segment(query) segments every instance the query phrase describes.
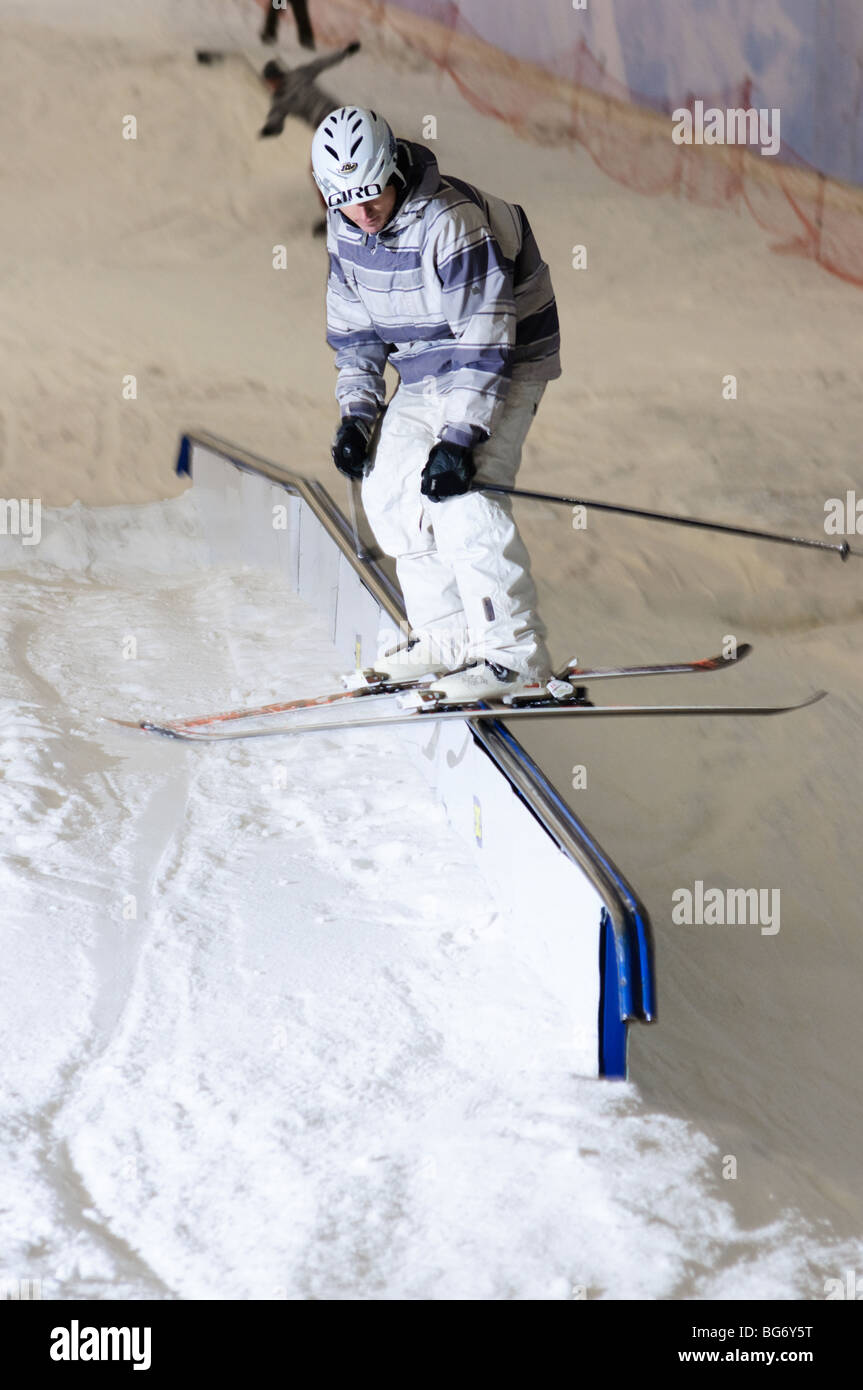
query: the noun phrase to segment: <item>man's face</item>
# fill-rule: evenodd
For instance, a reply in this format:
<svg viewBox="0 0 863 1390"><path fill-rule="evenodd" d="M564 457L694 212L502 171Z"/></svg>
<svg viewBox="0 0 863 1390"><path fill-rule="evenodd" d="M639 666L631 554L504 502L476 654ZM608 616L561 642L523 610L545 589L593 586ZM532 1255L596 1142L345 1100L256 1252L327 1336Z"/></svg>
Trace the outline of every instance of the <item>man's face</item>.
<svg viewBox="0 0 863 1390"><path fill-rule="evenodd" d="M364 233L375 235L385 226L392 214L396 199L396 188L390 184L379 197L359 203L342 206L340 211Z"/></svg>

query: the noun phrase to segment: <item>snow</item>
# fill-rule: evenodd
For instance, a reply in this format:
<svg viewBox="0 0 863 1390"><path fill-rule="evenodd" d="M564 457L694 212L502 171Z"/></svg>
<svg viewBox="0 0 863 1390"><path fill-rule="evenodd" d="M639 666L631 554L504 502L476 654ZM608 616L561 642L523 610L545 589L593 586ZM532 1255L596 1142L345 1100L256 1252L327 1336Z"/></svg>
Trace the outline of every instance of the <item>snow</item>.
<svg viewBox="0 0 863 1390"><path fill-rule="evenodd" d="M703 1133L644 1105L634 1085L602 1086L570 1075L568 1022L553 984L527 959L406 752L387 731L351 731L258 745L184 748L111 727L105 714L189 712L205 692L214 705L334 685L336 660L317 619L272 574L207 570L191 496L139 506L48 510L43 544L6 569L0 725L4 987L2 1070L7 1277L41 1278L46 1298L572 1299L583 1286L590 1297L757 1296L812 1296L817 1260L842 1270L854 1258L845 1247L830 1249L792 1211L744 1232L717 1190L720 1157Z"/></svg>

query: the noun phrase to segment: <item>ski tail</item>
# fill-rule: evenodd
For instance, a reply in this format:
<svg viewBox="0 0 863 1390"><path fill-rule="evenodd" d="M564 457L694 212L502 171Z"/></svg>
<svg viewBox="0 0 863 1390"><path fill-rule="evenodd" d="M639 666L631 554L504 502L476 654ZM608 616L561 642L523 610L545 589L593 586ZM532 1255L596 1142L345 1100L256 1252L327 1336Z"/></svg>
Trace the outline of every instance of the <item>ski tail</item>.
<svg viewBox="0 0 863 1390"><path fill-rule="evenodd" d="M371 669L362 673L365 684L326 693L318 696L302 697L255 707L242 707L236 709L163 721L158 721L160 726L183 729L210 724L265 717L323 707L376 695L400 693L414 688L420 683L416 680L386 681ZM146 721L140 721L140 727L145 727Z"/></svg>

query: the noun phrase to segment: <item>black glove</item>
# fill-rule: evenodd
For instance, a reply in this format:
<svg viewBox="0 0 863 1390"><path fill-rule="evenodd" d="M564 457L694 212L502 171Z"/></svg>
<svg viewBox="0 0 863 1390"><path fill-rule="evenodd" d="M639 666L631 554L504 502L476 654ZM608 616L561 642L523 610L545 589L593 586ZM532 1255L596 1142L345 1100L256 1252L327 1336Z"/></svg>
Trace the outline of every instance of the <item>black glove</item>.
<svg viewBox="0 0 863 1390"><path fill-rule="evenodd" d="M352 55L359 51L361 46L360 41L353 41L345 47L345 55Z"/></svg>
<svg viewBox="0 0 863 1390"><path fill-rule="evenodd" d="M476 472L471 449L466 446L440 441L432 449L421 476L421 493L434 501L441 501L450 497L466 493Z"/></svg>
<svg viewBox="0 0 863 1390"><path fill-rule="evenodd" d="M344 417L341 422L332 446L332 456L337 469L351 479L361 479L365 474L369 460L370 429L366 422L358 418Z"/></svg>

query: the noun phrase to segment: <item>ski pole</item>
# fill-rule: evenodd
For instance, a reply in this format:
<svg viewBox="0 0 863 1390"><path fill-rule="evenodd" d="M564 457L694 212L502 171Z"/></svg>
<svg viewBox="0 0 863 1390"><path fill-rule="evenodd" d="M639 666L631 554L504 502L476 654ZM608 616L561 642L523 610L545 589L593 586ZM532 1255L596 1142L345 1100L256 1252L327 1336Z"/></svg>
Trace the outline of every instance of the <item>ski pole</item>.
<svg viewBox="0 0 863 1390"><path fill-rule="evenodd" d="M851 550L849 542L836 543L813 539L786 535L762 530L677 515L630 506L492 484L474 484L473 490L504 494L517 498L535 500L559 505L576 506L668 523L791 545L807 547L837 553L844 562L849 555L863 559L863 553Z"/></svg>
<svg viewBox="0 0 863 1390"><path fill-rule="evenodd" d="M357 499L357 493L359 486L358 480L348 478L348 495L350 518L355 553L358 559L363 560L371 558L360 537L358 520Z"/></svg>

